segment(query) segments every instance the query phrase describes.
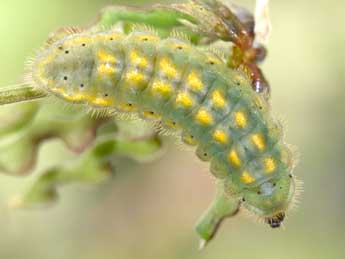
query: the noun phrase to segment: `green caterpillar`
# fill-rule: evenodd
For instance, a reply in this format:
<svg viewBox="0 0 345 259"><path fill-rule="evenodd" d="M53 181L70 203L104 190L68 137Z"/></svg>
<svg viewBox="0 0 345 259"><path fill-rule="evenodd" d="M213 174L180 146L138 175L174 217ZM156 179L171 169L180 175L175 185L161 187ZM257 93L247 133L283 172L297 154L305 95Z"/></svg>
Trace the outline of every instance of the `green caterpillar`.
<svg viewBox="0 0 345 259"><path fill-rule="evenodd" d="M251 81L244 72L227 68L222 58L214 52L199 49L180 37L176 33L163 40L153 32L138 28L128 35L112 30L97 32L82 32L74 31L64 37L49 44L31 64L28 83L70 103L82 104L95 109L103 108L120 112L137 113L147 119L161 122L164 127L180 131L184 143L197 146L196 153L201 160L210 162L210 171L219 180L220 196L216 201L229 206L225 211L211 211L204 218L212 225L210 231L202 224L197 227L204 240L208 240L213 236L218 222L230 213L234 214L241 206L263 219L273 228L280 226L294 196L296 182L291 172L293 168L293 159L289 149L282 139L281 125L271 117L268 105L262 96L252 90Z"/></svg>

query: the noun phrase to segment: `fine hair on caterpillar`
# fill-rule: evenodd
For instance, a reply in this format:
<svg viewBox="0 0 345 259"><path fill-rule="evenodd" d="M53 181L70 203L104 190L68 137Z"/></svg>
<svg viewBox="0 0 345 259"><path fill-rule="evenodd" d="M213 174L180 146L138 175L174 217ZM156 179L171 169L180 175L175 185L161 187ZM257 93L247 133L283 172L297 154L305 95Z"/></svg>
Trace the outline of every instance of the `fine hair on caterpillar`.
<svg viewBox="0 0 345 259"><path fill-rule="evenodd" d="M219 195L214 202L232 206L232 210L216 219L212 218L207 226L228 216L232 216L239 210L245 211L274 228L280 227L286 218L286 212L293 207L300 189L300 183L292 174L296 159L289 145L284 142L283 125L273 117L267 97L254 89L248 64L234 68L228 66L228 57L220 49L213 47L198 47L191 44L188 36L174 29L167 38L160 37L151 27L135 25L128 34L112 28L101 28L97 30L80 30L76 28L61 30L51 35L44 47L39 50L35 58L30 58L26 64L27 70L24 82L67 104L82 107L93 116L107 116L119 119L139 120L144 119L161 135L178 137L183 144L194 149L197 157L202 161L209 163L212 175L217 179ZM215 230L207 232L202 225L198 230L204 240L212 238ZM208 215L213 215L212 206Z"/></svg>

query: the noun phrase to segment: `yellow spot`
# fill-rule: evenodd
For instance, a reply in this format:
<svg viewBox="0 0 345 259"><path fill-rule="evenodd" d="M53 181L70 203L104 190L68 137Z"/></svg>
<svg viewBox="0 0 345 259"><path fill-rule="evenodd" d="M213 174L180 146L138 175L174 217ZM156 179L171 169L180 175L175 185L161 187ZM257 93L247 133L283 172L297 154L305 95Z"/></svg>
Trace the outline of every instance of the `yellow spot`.
<svg viewBox="0 0 345 259"><path fill-rule="evenodd" d="M141 35L137 38L140 40L145 41L158 41L161 39L157 36L151 35Z"/></svg>
<svg viewBox="0 0 345 259"><path fill-rule="evenodd" d="M108 39L113 38L114 39L118 39L123 38L124 34L120 33L112 33L104 36L107 36Z"/></svg>
<svg viewBox="0 0 345 259"><path fill-rule="evenodd" d="M122 109L124 111L133 111L137 110L137 106L133 104L125 103L120 103L119 105L120 109Z"/></svg>
<svg viewBox="0 0 345 259"><path fill-rule="evenodd" d="M222 64L222 61L213 57L209 56L208 59L208 63L211 64Z"/></svg>
<svg viewBox="0 0 345 259"><path fill-rule="evenodd" d="M168 76L174 78L177 76L177 71L175 67L168 59L164 58L160 61L160 69Z"/></svg>
<svg viewBox="0 0 345 259"><path fill-rule="evenodd" d="M78 93L71 95L65 94L64 96L67 100L72 101L86 101L92 99L92 96L91 96L87 94L79 93Z"/></svg>
<svg viewBox="0 0 345 259"><path fill-rule="evenodd" d="M115 57L112 55L101 49L100 49L97 54L98 58L101 62L108 63L115 63L117 61Z"/></svg>
<svg viewBox="0 0 345 259"><path fill-rule="evenodd" d="M123 35L119 33L113 33L111 34L98 34L93 37L97 40L99 40L108 42L112 42L111 41L123 38Z"/></svg>
<svg viewBox="0 0 345 259"><path fill-rule="evenodd" d="M179 43L175 42L174 42L168 45L172 46L171 47L171 48L179 50L185 49L189 49L190 45L182 43L183 42L177 42Z"/></svg>
<svg viewBox="0 0 345 259"><path fill-rule="evenodd" d="M97 70L99 74L107 75L111 75L115 73L115 69L108 64L102 64L98 66Z"/></svg>
<svg viewBox="0 0 345 259"><path fill-rule="evenodd" d="M143 111L143 115L147 118L152 119L159 119L160 117L159 115L154 113L154 112L145 111L144 113Z"/></svg>
<svg viewBox="0 0 345 259"><path fill-rule="evenodd" d="M220 92L219 90L215 90L212 94L212 100L214 104L217 108L224 108L225 104L225 101L223 96Z"/></svg>
<svg viewBox="0 0 345 259"><path fill-rule="evenodd" d="M70 95L65 94L64 96L66 100L78 102L79 101L85 101L89 99L91 99L91 97L85 94L77 93L78 94Z"/></svg>
<svg viewBox="0 0 345 259"><path fill-rule="evenodd" d="M182 139L186 144L194 146L197 145L197 141L195 139L192 135L184 135L182 138Z"/></svg>
<svg viewBox="0 0 345 259"><path fill-rule="evenodd" d="M197 112L197 113L195 117L198 122L204 125L208 125L212 123L213 119L212 116L206 109L202 108Z"/></svg>
<svg viewBox="0 0 345 259"><path fill-rule="evenodd" d="M172 93L172 89L170 85L162 82L160 81L153 83L151 91L154 93L157 92L161 94L161 95L165 95L166 96L171 94Z"/></svg>
<svg viewBox="0 0 345 259"><path fill-rule="evenodd" d="M265 143L263 135L260 133L256 133L258 134L253 134L251 137L251 139L256 148L260 150L261 151L263 151L265 147Z"/></svg>
<svg viewBox="0 0 345 259"><path fill-rule="evenodd" d="M239 112L235 112L235 122L238 127L243 128L247 125L247 120L246 116L243 112L237 111Z"/></svg>
<svg viewBox="0 0 345 259"><path fill-rule="evenodd" d="M187 80L189 84L194 90L198 91L202 90L203 85L201 80L195 71L192 71L188 76Z"/></svg>
<svg viewBox="0 0 345 259"><path fill-rule="evenodd" d="M248 173L249 172L245 170L241 175L240 180L246 184L249 184L254 182L256 180Z"/></svg>
<svg viewBox="0 0 345 259"><path fill-rule="evenodd" d="M178 94L176 98L176 103L179 104L183 105L185 107L191 107L193 104L193 102L189 95L185 92L182 92L178 93Z"/></svg>
<svg viewBox="0 0 345 259"><path fill-rule="evenodd" d="M166 120L168 121L165 121L165 125L170 128L177 129L181 128L180 127L180 125L179 125L174 121L170 120Z"/></svg>
<svg viewBox="0 0 345 259"><path fill-rule="evenodd" d="M265 158L264 160L264 164L266 173L270 174L271 173L276 169L276 164L273 158L269 157L270 158Z"/></svg>
<svg viewBox="0 0 345 259"><path fill-rule="evenodd" d="M228 138L225 132L221 130L215 130L213 134L213 136L214 140L215 140L220 143L224 144L227 143L228 139Z"/></svg>
<svg viewBox="0 0 345 259"><path fill-rule="evenodd" d="M113 105L114 103L114 101L110 99L98 98L91 100L91 104L92 103L96 105L100 105L105 106Z"/></svg>
<svg viewBox="0 0 345 259"><path fill-rule="evenodd" d="M144 78L143 74L142 74L135 70L131 70L133 71L128 71L125 76L126 80L131 82L138 83L142 82L144 79Z"/></svg>
<svg viewBox="0 0 345 259"><path fill-rule="evenodd" d="M240 167L241 165L241 161L239 157L238 156L237 152L235 150L231 150L229 153L228 158L233 165L237 167Z"/></svg>
<svg viewBox="0 0 345 259"><path fill-rule="evenodd" d="M73 38L69 40L65 43L67 47L68 46L75 44L83 44L90 43L92 41L90 37L75 37L77 38Z"/></svg>
<svg viewBox="0 0 345 259"><path fill-rule="evenodd" d="M108 98L107 99L103 98L98 98L88 94L84 93L78 93L71 95L67 94L64 89L60 88L52 88L51 90L54 92L61 94L66 100L74 102L79 102L83 101L88 102L92 104L106 106L113 105L114 103L114 101L112 99Z"/></svg>
<svg viewBox="0 0 345 259"><path fill-rule="evenodd" d="M139 55L136 51L132 51L129 56L130 57L130 61L133 63L138 65L143 68L148 66L148 62L146 58Z"/></svg>
<svg viewBox="0 0 345 259"><path fill-rule="evenodd" d="M43 60L39 62L38 66L38 70L37 75L40 81L44 84L48 84L48 82L49 80L43 76L45 72L46 65L53 61L55 57L56 56L54 52L50 53L52 54L47 55Z"/></svg>

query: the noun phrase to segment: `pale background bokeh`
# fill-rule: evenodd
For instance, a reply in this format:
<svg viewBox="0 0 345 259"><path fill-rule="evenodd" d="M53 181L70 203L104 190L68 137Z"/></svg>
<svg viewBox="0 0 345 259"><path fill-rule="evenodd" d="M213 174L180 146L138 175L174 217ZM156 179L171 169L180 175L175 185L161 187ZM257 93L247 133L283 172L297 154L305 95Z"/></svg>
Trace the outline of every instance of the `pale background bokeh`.
<svg viewBox="0 0 345 259"><path fill-rule="evenodd" d="M269 54L263 69L272 86L272 96L273 112L286 121L286 141L299 147L301 158L295 174L305 182L301 205L297 211L289 215L284 229L274 230L265 225L257 224L243 216L226 221L214 242L204 251L197 251L198 239L193 230L194 223L213 198L213 182L205 164L199 163L193 154L181 151L172 145L167 144L167 152L157 161L143 165L125 159L118 167L118 174L109 182L99 186L72 185L60 189L61 196L59 201L54 207L40 210L10 211L5 207L9 198L27 188L37 175L33 175L26 178L16 178L0 175L0 259L7 259L111 259L173 259L188 259L263 258L267 259L304 258L344 258L345 234L345 169L344 160L345 142L345 0L290 0L272 0L270 5L273 30L269 44ZM23 72L23 64L27 56L40 46L50 32L61 26L88 24L95 19L98 10L108 4L122 2L99 0L0 0L0 85L19 82ZM40 153L40 169L71 157L59 141L53 141L44 145ZM254 1L239 0L235 2L253 9ZM131 0L130 4L150 4L146 2Z"/></svg>

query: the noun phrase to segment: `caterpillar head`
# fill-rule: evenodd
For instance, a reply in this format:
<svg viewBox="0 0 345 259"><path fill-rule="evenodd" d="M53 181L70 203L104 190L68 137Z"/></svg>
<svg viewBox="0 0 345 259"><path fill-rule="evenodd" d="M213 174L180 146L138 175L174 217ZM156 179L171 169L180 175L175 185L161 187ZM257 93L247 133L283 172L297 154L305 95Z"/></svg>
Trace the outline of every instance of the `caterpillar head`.
<svg viewBox="0 0 345 259"><path fill-rule="evenodd" d="M289 208L293 198L295 194L295 188L296 190L295 182L291 174L284 174L278 178L280 179L271 182L271 181L266 182L254 188L246 189L243 193L243 204L246 209L251 212L263 219L268 224L273 228L281 227L280 226L284 219L286 210Z"/></svg>

